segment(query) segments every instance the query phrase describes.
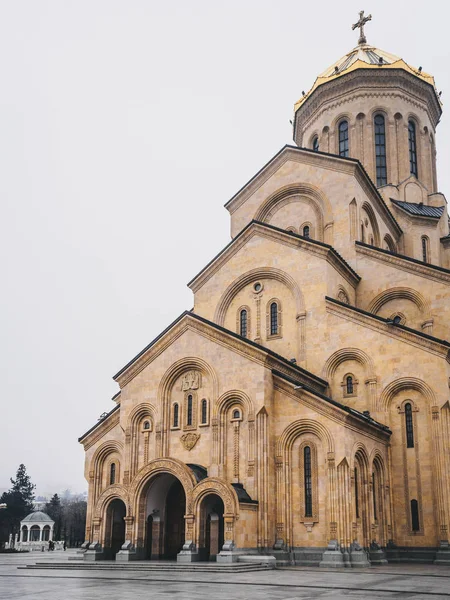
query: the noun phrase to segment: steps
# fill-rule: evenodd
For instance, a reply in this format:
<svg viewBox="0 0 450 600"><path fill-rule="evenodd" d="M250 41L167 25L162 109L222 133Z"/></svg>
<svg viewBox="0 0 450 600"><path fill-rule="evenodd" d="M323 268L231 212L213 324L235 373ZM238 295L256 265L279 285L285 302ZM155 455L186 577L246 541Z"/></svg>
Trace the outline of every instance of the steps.
<svg viewBox="0 0 450 600"><path fill-rule="evenodd" d="M120 563L113 561L101 561L93 563L55 562L40 562L23 566L19 566L18 569L53 570L78 571L122 571L153 572L158 573L165 572L180 573L184 572L233 573L243 573L270 569L271 567L263 563L232 563L228 564L206 563L174 563L142 562Z"/></svg>

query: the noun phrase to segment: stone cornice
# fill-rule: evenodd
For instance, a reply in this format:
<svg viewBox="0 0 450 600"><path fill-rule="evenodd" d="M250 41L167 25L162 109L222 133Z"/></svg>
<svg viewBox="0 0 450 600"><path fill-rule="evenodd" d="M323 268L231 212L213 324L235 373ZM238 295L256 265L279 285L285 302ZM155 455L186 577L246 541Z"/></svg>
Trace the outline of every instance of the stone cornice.
<svg viewBox="0 0 450 600"><path fill-rule="evenodd" d="M323 152L316 152L310 149L286 145L265 165L225 204L225 208L232 214L288 161L297 162L348 174L353 175L367 196L372 199L383 217L384 222L396 239L402 234L402 230L363 166L357 159L341 157L337 155Z"/></svg>
<svg viewBox="0 0 450 600"><path fill-rule="evenodd" d="M354 287L359 283L360 277L340 255L329 245L279 228L268 224L255 221L251 221L209 264L188 283L188 287L195 293L243 247L256 235L272 240L284 245L297 248L324 259L331 265Z"/></svg>
<svg viewBox="0 0 450 600"><path fill-rule="evenodd" d="M295 377L307 383L311 388L324 390L327 385L326 381L298 366L291 363L286 359L267 348L245 338L191 312L186 311L115 375L114 379L122 388L145 368L170 345L184 333L188 330L194 331L204 337L229 348L247 358L253 360L266 367L276 364L280 370L285 370Z"/></svg>
<svg viewBox="0 0 450 600"><path fill-rule="evenodd" d="M358 241L355 242L357 253L367 256L375 260L390 264L397 268L414 274L419 276L446 284L450 284L450 270L434 265L427 264L412 258L406 256L393 253L389 251L373 247Z"/></svg>
<svg viewBox="0 0 450 600"><path fill-rule="evenodd" d="M347 406L341 404L326 396L317 393L302 386L301 390L295 392L292 386L300 382L285 376L277 371L273 371L274 379L274 388L289 396L298 402L302 402L311 409L324 416L334 421L347 426L352 430L361 432L361 430L369 436L378 440L389 441L391 432L387 426L380 423Z"/></svg>
<svg viewBox="0 0 450 600"><path fill-rule="evenodd" d="M109 414L96 424L78 439L79 442L83 444L84 450L86 451L107 433L117 425L119 424L120 416L120 405L118 404L108 413Z"/></svg>
<svg viewBox="0 0 450 600"><path fill-rule="evenodd" d="M363 310L340 302L332 298L326 297L326 309L328 313L334 314L346 320L357 323L388 336L392 338L395 338L445 359L450 363L450 343L444 340L441 340L399 324L396 325L388 323L388 320Z"/></svg>
<svg viewBox="0 0 450 600"><path fill-rule="evenodd" d="M397 96L406 95L412 104L427 111L430 121L435 129L443 112L433 86L400 69L393 69L385 70L381 69L375 72L371 69L358 69L321 85L314 90L311 95L297 111L295 115L293 138L296 142L301 144L301 137L297 133L313 120L315 114L327 104L333 103L333 107L348 102L348 94L360 90L358 95L371 96Z"/></svg>

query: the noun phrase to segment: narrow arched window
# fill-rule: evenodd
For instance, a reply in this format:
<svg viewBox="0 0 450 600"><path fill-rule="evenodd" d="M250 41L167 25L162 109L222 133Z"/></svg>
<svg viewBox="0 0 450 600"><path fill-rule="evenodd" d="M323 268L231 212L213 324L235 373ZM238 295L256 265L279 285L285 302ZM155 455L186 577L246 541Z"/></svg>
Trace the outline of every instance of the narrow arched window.
<svg viewBox="0 0 450 600"><path fill-rule="evenodd" d="M240 312L240 334L241 336L246 338L248 333L248 314L246 309L242 309Z"/></svg>
<svg viewBox="0 0 450 600"><path fill-rule="evenodd" d="M319 141L318 136L313 137L312 146L313 151L318 152L319 150Z"/></svg>
<svg viewBox="0 0 450 600"><path fill-rule="evenodd" d="M150 423L149 421L145 421L144 424L143 429L145 430L149 430L150 428Z"/></svg>
<svg viewBox="0 0 450 600"><path fill-rule="evenodd" d="M426 236L422 236L421 240L422 252L422 258L423 262L428 263L429 261L428 243L428 239Z"/></svg>
<svg viewBox="0 0 450 600"><path fill-rule="evenodd" d="M346 388L347 394L353 394L354 391L353 378L352 376L347 376L346 381Z"/></svg>
<svg viewBox="0 0 450 600"><path fill-rule="evenodd" d="M361 240L364 244L365 242L365 234L364 225L365 224L361 223Z"/></svg>
<svg viewBox="0 0 450 600"><path fill-rule="evenodd" d="M178 403L175 403L173 406L173 427L178 427L179 425L179 407Z"/></svg>
<svg viewBox="0 0 450 600"><path fill-rule="evenodd" d="M411 519L412 531L419 531L420 529L419 515L418 502L416 499L412 499L410 504L411 506Z"/></svg>
<svg viewBox="0 0 450 600"><path fill-rule="evenodd" d="M340 122L338 130L339 130L339 156L344 157L349 157L349 132L348 121L345 120Z"/></svg>
<svg viewBox="0 0 450 600"><path fill-rule="evenodd" d="M114 484L115 483L116 475L116 467L115 463L111 463L110 468L110 485Z"/></svg>
<svg viewBox="0 0 450 600"><path fill-rule="evenodd" d="M192 395L188 395L187 402L187 420L186 424L190 427L193 423L193 397Z"/></svg>
<svg viewBox="0 0 450 600"><path fill-rule="evenodd" d="M384 115L376 115L374 119L375 145L377 187L387 184L387 173L386 150L385 121Z"/></svg>
<svg viewBox="0 0 450 600"><path fill-rule="evenodd" d="M408 123L408 133L409 149L410 169L410 173L418 177L417 153L416 136L416 127L414 121L410 120Z"/></svg>
<svg viewBox="0 0 450 600"><path fill-rule="evenodd" d="M277 335L278 331L278 306L276 302L272 302L270 306L270 335Z"/></svg>
<svg viewBox="0 0 450 600"><path fill-rule="evenodd" d="M233 411L233 419L239 419L240 417L240 411L237 409Z"/></svg>
<svg viewBox="0 0 450 600"><path fill-rule="evenodd" d="M310 236L310 227L307 225L306 224L303 228L303 236L307 238L311 237Z"/></svg>
<svg viewBox="0 0 450 600"><path fill-rule="evenodd" d="M359 494L358 475L358 471L356 467L354 469L354 474L355 494L355 504L356 518L360 518L359 503Z"/></svg>
<svg viewBox="0 0 450 600"><path fill-rule="evenodd" d="M405 424L406 434L407 448L414 448L414 434L413 423L412 406L409 402L405 404Z"/></svg>
<svg viewBox="0 0 450 600"><path fill-rule="evenodd" d="M201 403L201 422L202 424L206 424L207 422L207 400L205 399L203 399Z"/></svg>
<svg viewBox="0 0 450 600"><path fill-rule="evenodd" d="M375 474L376 473L372 472L372 486L373 504L374 518L376 521L377 517L377 511L376 492L376 479Z"/></svg>
<svg viewBox="0 0 450 600"><path fill-rule="evenodd" d="M312 477L311 454L311 450L310 446L304 446L304 484L305 506L305 517L312 517L313 511L312 484Z"/></svg>

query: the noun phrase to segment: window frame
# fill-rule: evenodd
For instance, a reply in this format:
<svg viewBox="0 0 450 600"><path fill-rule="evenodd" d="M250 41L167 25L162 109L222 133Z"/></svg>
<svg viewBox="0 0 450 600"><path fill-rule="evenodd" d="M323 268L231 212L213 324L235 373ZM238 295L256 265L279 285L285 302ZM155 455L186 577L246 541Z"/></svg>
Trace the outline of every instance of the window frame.
<svg viewBox="0 0 450 600"><path fill-rule="evenodd" d="M417 129L416 122L412 119L408 119L408 145L409 155L410 171L410 175L414 175L418 180L418 162L417 139Z"/></svg>
<svg viewBox="0 0 450 600"><path fill-rule="evenodd" d="M319 521L318 474L318 450L315 442L309 437L303 440L299 446L298 450L299 470L298 468L299 478L299 488L300 492L299 505L299 514L301 523L315 523ZM310 448L311 486L311 509L310 514L307 513L306 492L306 486L305 451L306 446Z"/></svg>
<svg viewBox="0 0 450 600"><path fill-rule="evenodd" d="M178 402L174 402L172 403L171 412L171 430L179 430L180 428L180 403ZM175 414L175 407L177 410L177 414ZM176 422L175 424L175 416L177 417Z"/></svg>
<svg viewBox="0 0 450 600"><path fill-rule="evenodd" d="M314 152L319 152L320 147L318 135L314 135L312 140L311 147Z"/></svg>
<svg viewBox="0 0 450 600"><path fill-rule="evenodd" d="M251 311L249 305L243 305L238 308L236 315L236 333L242 337L245 339L251 339ZM247 316L247 336L242 336L241 331L241 313L246 310Z"/></svg>
<svg viewBox="0 0 450 600"><path fill-rule="evenodd" d="M338 155L341 157L349 157L349 150L350 146L349 139L349 123L348 119L344 118L339 121L338 127ZM344 124L346 126L344 130L343 128Z"/></svg>
<svg viewBox="0 0 450 600"><path fill-rule="evenodd" d="M386 120L384 114L378 113L373 116L374 140L375 163L376 179L376 186L380 187L388 184L387 175L387 158L386 135ZM382 124L377 124L376 119L382 119ZM379 130L382 126L382 131Z"/></svg>
<svg viewBox="0 0 450 600"><path fill-rule="evenodd" d="M266 339L269 340L282 338L282 308L280 300L277 298L272 298L267 302L266 309ZM276 304L277 308L276 318L277 320L277 329L276 333L272 333L272 305Z"/></svg>
<svg viewBox="0 0 450 600"><path fill-rule="evenodd" d="M202 398L200 401L199 413L200 417L199 422L199 427L204 427L209 426L209 400L206 398ZM204 422L203 420L203 407L205 402L206 404L206 418Z"/></svg>

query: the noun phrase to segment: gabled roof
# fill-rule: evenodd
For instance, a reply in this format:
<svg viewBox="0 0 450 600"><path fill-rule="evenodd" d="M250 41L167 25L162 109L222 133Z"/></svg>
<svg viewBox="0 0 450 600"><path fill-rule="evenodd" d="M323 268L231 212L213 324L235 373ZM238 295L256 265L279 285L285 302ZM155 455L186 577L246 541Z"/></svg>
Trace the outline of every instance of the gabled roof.
<svg viewBox="0 0 450 600"><path fill-rule="evenodd" d="M350 173L355 173L358 182L364 190L374 201L378 207L381 214L387 218L397 235L402 234L402 229L362 164L357 159L350 157L342 157L338 155L296 146L289 145L285 145L252 177L234 195L224 206L231 214L240 206L244 203L248 195L252 193L253 186L258 185L258 180L270 177L271 170L275 167L280 166L289 160L303 156L307 159L309 163L317 161L319 167L321 162L324 166L331 161L333 169L340 170Z"/></svg>
<svg viewBox="0 0 450 600"><path fill-rule="evenodd" d="M236 252L251 237L257 233L269 235L273 238L275 234L282 237L286 241L291 240L292 244L305 250L315 254L319 253L330 262L334 264L335 268L340 271L345 278L355 285L359 282L361 278L337 251L330 245L320 241L305 237L300 235L263 222L253 220L241 231L187 284L195 292L214 274L224 261L228 259L228 254L236 249Z"/></svg>
<svg viewBox="0 0 450 600"><path fill-rule="evenodd" d="M308 380L311 387L324 390L328 384L325 380L295 364L291 362L282 356L263 346L251 340L242 337L236 333L206 319L190 311L185 311L174 321L159 335L119 371L113 378L116 381L132 367L142 358L154 348L160 340L170 333L175 327L185 321L187 325L190 321L194 327L196 322L199 324L203 324L235 340L239 340L243 347L247 346L249 349L253 349L259 352L261 357L265 356L275 360L280 367L287 369L293 375ZM146 366L144 363L140 370Z"/></svg>
<svg viewBox="0 0 450 600"><path fill-rule="evenodd" d="M441 206L437 207L424 205L423 203L413 203L395 200L391 198L390 199L393 204L411 215L416 216L432 218L438 219L442 216L445 207Z"/></svg>

